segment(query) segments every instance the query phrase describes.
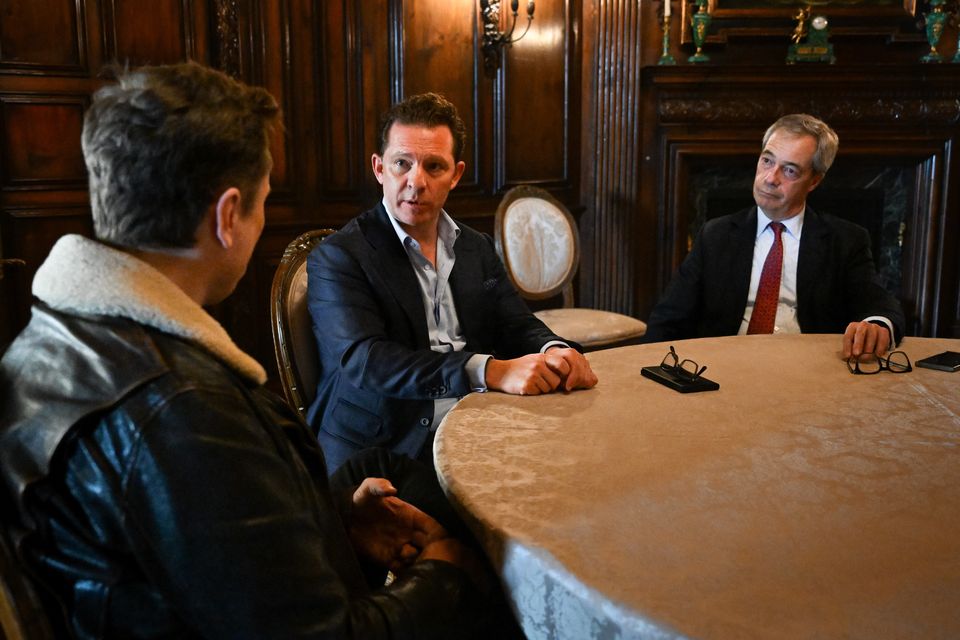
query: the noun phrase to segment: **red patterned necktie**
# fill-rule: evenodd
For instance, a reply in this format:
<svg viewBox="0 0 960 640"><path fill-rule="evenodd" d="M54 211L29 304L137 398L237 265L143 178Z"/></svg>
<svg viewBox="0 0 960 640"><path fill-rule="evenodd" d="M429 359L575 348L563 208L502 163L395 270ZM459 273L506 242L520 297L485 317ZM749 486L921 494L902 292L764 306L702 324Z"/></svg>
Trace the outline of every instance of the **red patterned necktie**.
<svg viewBox="0 0 960 640"><path fill-rule="evenodd" d="M781 236L783 224L779 222L771 222L769 226L775 234L774 240L763 266L754 306L747 332L749 334L769 334L773 332L779 299L782 268L783 248Z"/></svg>

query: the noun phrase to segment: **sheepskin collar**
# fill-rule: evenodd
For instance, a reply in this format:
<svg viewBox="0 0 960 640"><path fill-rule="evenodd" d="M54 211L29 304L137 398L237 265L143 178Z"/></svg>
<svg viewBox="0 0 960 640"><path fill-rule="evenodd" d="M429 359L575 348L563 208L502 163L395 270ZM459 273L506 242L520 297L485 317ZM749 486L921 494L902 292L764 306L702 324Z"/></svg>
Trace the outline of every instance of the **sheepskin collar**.
<svg viewBox="0 0 960 640"><path fill-rule="evenodd" d="M90 315L102 315L126 318L159 331L181 337L196 343L245 378L257 384L266 382L266 373L259 363L236 346L223 327L198 304L158 270L131 255L78 235L65 235L59 239L37 272L32 287L33 294L52 308L63 312Z"/></svg>

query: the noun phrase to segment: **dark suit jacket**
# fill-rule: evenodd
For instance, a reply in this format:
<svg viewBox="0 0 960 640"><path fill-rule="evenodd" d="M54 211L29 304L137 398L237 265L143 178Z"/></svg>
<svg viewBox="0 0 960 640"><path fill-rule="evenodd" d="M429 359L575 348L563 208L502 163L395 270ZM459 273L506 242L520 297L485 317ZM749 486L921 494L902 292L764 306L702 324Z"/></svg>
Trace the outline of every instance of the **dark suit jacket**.
<svg viewBox="0 0 960 640"><path fill-rule="evenodd" d="M735 335L739 330L748 296L757 225L757 208L753 207L738 213L708 221L699 232L692 250L683 263L649 318L646 340L650 342L697 337ZM801 331L805 333L843 333L849 323L874 315L886 316L893 323L897 342L903 335L905 322L900 303L878 283L870 250L870 235L862 227L833 216L817 214L807 206L805 214L800 244L797 270L797 313Z"/></svg>
<svg viewBox="0 0 960 640"><path fill-rule="evenodd" d="M306 417L317 433L332 473L354 451L371 446L381 446L417 458L431 440L429 428L435 399L465 396L471 389L464 365L474 353L488 353L504 359L538 352L547 341L562 340L533 315L514 289L489 237L463 225L455 246L455 264L448 281L467 345L462 352L442 353L431 351L421 291L409 259L381 204L354 219L319 245L308 258L308 302L320 351L321 373L315 400Z"/></svg>

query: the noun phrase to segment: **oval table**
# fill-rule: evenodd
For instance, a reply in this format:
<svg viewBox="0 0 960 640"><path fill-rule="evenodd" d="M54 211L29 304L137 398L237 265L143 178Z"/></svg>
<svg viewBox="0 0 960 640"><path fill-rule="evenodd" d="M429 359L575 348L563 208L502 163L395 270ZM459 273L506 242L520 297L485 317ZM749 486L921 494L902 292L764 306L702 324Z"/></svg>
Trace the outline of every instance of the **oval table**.
<svg viewBox="0 0 960 640"><path fill-rule="evenodd" d="M852 375L841 357L837 335L783 335L715 338L673 342L679 355L709 367L704 375L720 384L720 390L684 395L641 376L641 366L658 365L668 349L666 342L592 352L588 357L601 382L592 390L530 398L491 393L467 395L445 418L435 439L434 458L444 490L469 522L501 576L526 634L531 638L960 638L960 374L918 368L903 374ZM960 340L908 338L900 346L914 361L944 350L960 351Z"/></svg>

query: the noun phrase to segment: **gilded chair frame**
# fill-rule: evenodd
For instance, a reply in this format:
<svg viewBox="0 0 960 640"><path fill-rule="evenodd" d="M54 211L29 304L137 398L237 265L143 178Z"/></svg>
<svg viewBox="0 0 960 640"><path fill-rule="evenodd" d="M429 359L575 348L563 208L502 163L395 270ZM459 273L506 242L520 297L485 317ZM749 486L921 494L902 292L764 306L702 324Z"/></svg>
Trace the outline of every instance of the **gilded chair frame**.
<svg viewBox="0 0 960 640"><path fill-rule="evenodd" d="M270 297L271 325L276 359L282 388L288 404L304 417L315 392L315 388L310 388L305 384L302 367L294 355L294 334L289 308L287 302L291 288L301 270L306 268L306 259L316 246L328 236L335 233L335 229L318 229L303 233L290 243L285 250L273 278ZM320 360L316 343L311 345L313 357Z"/></svg>

